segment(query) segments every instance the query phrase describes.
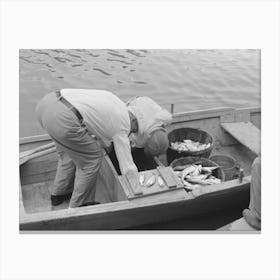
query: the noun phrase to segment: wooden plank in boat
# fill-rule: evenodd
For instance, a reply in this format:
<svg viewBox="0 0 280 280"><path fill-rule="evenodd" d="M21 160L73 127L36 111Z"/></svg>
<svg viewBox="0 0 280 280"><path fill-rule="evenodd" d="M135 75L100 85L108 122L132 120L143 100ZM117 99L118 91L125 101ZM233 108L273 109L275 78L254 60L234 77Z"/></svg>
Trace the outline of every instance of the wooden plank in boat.
<svg viewBox="0 0 280 280"><path fill-rule="evenodd" d="M149 195L137 197L137 199L135 199L129 200L132 202L136 204L140 205L143 203L152 203L152 202L156 203L162 200L175 199L192 199L194 198L191 192L185 192L187 191L183 188L176 188L171 191L170 190L166 188L166 190L156 194L157 195Z"/></svg>
<svg viewBox="0 0 280 280"><path fill-rule="evenodd" d="M256 127L250 122L244 123L246 122L238 122L236 123L222 123L221 126L236 139L241 143L247 147L256 154L260 154L260 143L261 135L260 130Z"/></svg>
<svg viewBox="0 0 280 280"><path fill-rule="evenodd" d="M19 212L20 218L24 216L26 213L24 207L22 193L21 183L20 181L19 190Z"/></svg>
<svg viewBox="0 0 280 280"><path fill-rule="evenodd" d="M159 197L159 194L167 192L171 192L178 189L183 189L183 186L177 178L176 176L172 177L173 178L168 177L169 182L164 182L164 186L160 186L157 180L156 180L155 184L149 187L144 186L140 186L142 193L143 194L137 194L136 196L129 182L128 181L126 176L119 176L119 180L126 195L128 200L134 200L151 196ZM145 183L152 176L156 176L157 178L160 174L162 176L158 169L152 169L154 170L149 170L138 172L141 174L145 176ZM169 175L173 173L171 169L170 173L168 172ZM169 170L169 166L168 168L164 167ZM136 177L139 178L139 175Z"/></svg>
<svg viewBox="0 0 280 280"><path fill-rule="evenodd" d="M261 116L260 112L256 113L251 113L250 118L251 123L257 127L257 128L261 129Z"/></svg>
<svg viewBox="0 0 280 280"><path fill-rule="evenodd" d="M251 118L251 116L249 115L251 115L249 111L236 111L235 114L235 118L234 122L246 122L244 123L250 122Z"/></svg>
<svg viewBox="0 0 280 280"><path fill-rule="evenodd" d="M234 112L234 109L226 107L222 108L216 108L205 110L200 110L187 112L177 113L173 115L173 119L172 123L184 122L192 120L206 119L215 117L219 117L221 116L230 114Z"/></svg>
<svg viewBox="0 0 280 280"><path fill-rule="evenodd" d="M180 198L178 197L184 198L188 196L187 193L184 188L180 186L176 188L170 189L165 185L164 187L159 186L157 182L156 184L151 187L148 188L142 187L143 194L138 196L135 196L130 188L128 181L127 181L125 176L119 176L119 180L125 192L126 196L127 199L136 202L150 202L154 201L155 202L159 201L163 199L174 198ZM147 179L148 178L153 174L155 174L155 171L151 172L152 171L144 171L140 173L144 175ZM194 197L191 194L192 198Z"/></svg>
<svg viewBox="0 0 280 280"><path fill-rule="evenodd" d="M57 160L53 159L54 160L47 160L35 162L27 162L20 167L20 170L23 177L34 175L47 172L54 171L57 169Z"/></svg>
<svg viewBox="0 0 280 280"><path fill-rule="evenodd" d="M116 196L113 190L115 186L117 189L117 185L114 182L112 177L107 171L104 175L103 170L105 169L100 169L97 177L96 188L95 200L101 203L107 203L111 202L116 201Z"/></svg>
<svg viewBox="0 0 280 280"><path fill-rule="evenodd" d="M166 167L160 166L156 168L165 182L168 188L176 188L179 182L174 174L174 173L170 167Z"/></svg>
<svg viewBox="0 0 280 280"><path fill-rule="evenodd" d="M38 174L36 174L28 176L23 176L21 177L21 181L22 185L33 184L33 183L37 183L50 180L53 180L55 176L56 172L56 170L54 170L52 171L46 172Z"/></svg>
<svg viewBox="0 0 280 280"><path fill-rule="evenodd" d="M106 179L106 183L105 185L110 196L115 201L127 200L127 197L123 189L119 180L119 177L109 157L106 155L102 164L103 168L102 171L105 181Z"/></svg>
<svg viewBox="0 0 280 280"><path fill-rule="evenodd" d="M47 154L41 157L35 158L29 161L31 163L45 162L48 161L58 161L58 154L54 152L53 153Z"/></svg>
<svg viewBox="0 0 280 280"><path fill-rule="evenodd" d="M121 185L127 199L129 199L133 197L134 195L130 187L129 188L129 184L125 176L119 176L119 181Z"/></svg>
<svg viewBox="0 0 280 280"><path fill-rule="evenodd" d="M24 164L20 166L20 170L21 182L23 185L28 184L36 183L53 179L55 175L57 166L57 156L54 152L53 154L44 156L41 158L37 158L25 163Z"/></svg>
<svg viewBox="0 0 280 280"><path fill-rule="evenodd" d="M33 213L49 211L52 209L51 205L49 189L49 186L52 181L46 181L44 182L30 184L22 186L22 194L24 203L24 207L26 211L26 213Z"/></svg>
<svg viewBox="0 0 280 280"><path fill-rule="evenodd" d="M46 134L42 135L40 135L28 137L24 137L20 138L20 144L31 143L36 142L40 142L44 141L51 140L50 136Z"/></svg>
<svg viewBox="0 0 280 280"><path fill-rule="evenodd" d="M138 172L128 172L125 176L128 181L129 185L132 190L134 194L135 195L139 195L143 194L143 192L140 185L139 180L139 176Z"/></svg>

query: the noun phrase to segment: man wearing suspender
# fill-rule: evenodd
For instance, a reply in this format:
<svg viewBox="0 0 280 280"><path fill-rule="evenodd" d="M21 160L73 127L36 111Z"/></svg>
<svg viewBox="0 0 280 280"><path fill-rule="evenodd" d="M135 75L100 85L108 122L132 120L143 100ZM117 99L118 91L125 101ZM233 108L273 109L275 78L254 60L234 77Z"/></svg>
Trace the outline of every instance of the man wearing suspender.
<svg viewBox="0 0 280 280"><path fill-rule="evenodd" d="M62 89L64 90L47 94L38 104L36 110L37 117L41 125L48 133L55 143L59 157L56 177L51 192L52 205L57 205L71 197L69 207L77 207L98 204L95 200L95 195L97 176L104 154L104 150L113 143L122 175L132 171L138 171L132 157L129 136L139 146L144 147L146 153L154 156L165 153L169 144L166 132L163 127L171 122L172 116L151 99L147 97L139 97L132 100L127 105L111 92L102 90L82 89Z"/></svg>

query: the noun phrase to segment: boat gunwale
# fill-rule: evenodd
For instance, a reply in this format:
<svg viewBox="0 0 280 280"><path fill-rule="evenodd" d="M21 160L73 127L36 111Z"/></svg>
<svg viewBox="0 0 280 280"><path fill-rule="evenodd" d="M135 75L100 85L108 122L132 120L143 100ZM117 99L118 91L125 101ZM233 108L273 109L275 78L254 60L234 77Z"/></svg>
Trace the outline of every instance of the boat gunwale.
<svg viewBox="0 0 280 280"><path fill-rule="evenodd" d="M203 110L197 110L193 111L181 112L173 114L173 119L171 123L171 125L182 122L186 121L203 119L206 118L216 117L220 117L224 115L242 112L255 113L260 113L262 108L258 107L234 108L226 107L220 107L218 108L209 109ZM47 134L44 134L40 135L25 137L21 137L19 140L19 144L21 145L36 142L41 142L51 140L50 136Z"/></svg>

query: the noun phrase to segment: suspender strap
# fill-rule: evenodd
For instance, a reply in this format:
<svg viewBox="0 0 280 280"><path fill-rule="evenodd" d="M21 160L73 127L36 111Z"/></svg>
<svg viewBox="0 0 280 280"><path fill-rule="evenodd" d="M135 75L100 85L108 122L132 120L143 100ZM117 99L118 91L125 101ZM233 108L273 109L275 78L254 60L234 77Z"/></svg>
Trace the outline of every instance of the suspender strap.
<svg viewBox="0 0 280 280"><path fill-rule="evenodd" d="M67 107L74 113L81 123L83 122L83 118L79 111L68 101L61 95L60 91L57 91L56 94L57 97L60 102L61 102Z"/></svg>

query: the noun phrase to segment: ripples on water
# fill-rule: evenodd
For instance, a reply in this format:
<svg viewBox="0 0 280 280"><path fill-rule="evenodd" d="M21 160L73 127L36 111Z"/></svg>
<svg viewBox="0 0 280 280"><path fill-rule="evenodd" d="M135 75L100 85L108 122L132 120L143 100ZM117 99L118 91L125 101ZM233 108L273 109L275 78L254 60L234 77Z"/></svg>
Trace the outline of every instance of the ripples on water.
<svg viewBox="0 0 280 280"><path fill-rule="evenodd" d="M260 50L123 50L117 50L109 49L105 50L71 49L53 49L49 50L19 50L19 77L20 83L19 87L20 101L20 137L46 133L39 126L36 120L34 112L36 104L46 93L63 88L92 88L109 90L113 92L125 101L136 95L147 95L169 110L171 102L175 104L175 112L220 107L237 107L260 106Z"/></svg>

